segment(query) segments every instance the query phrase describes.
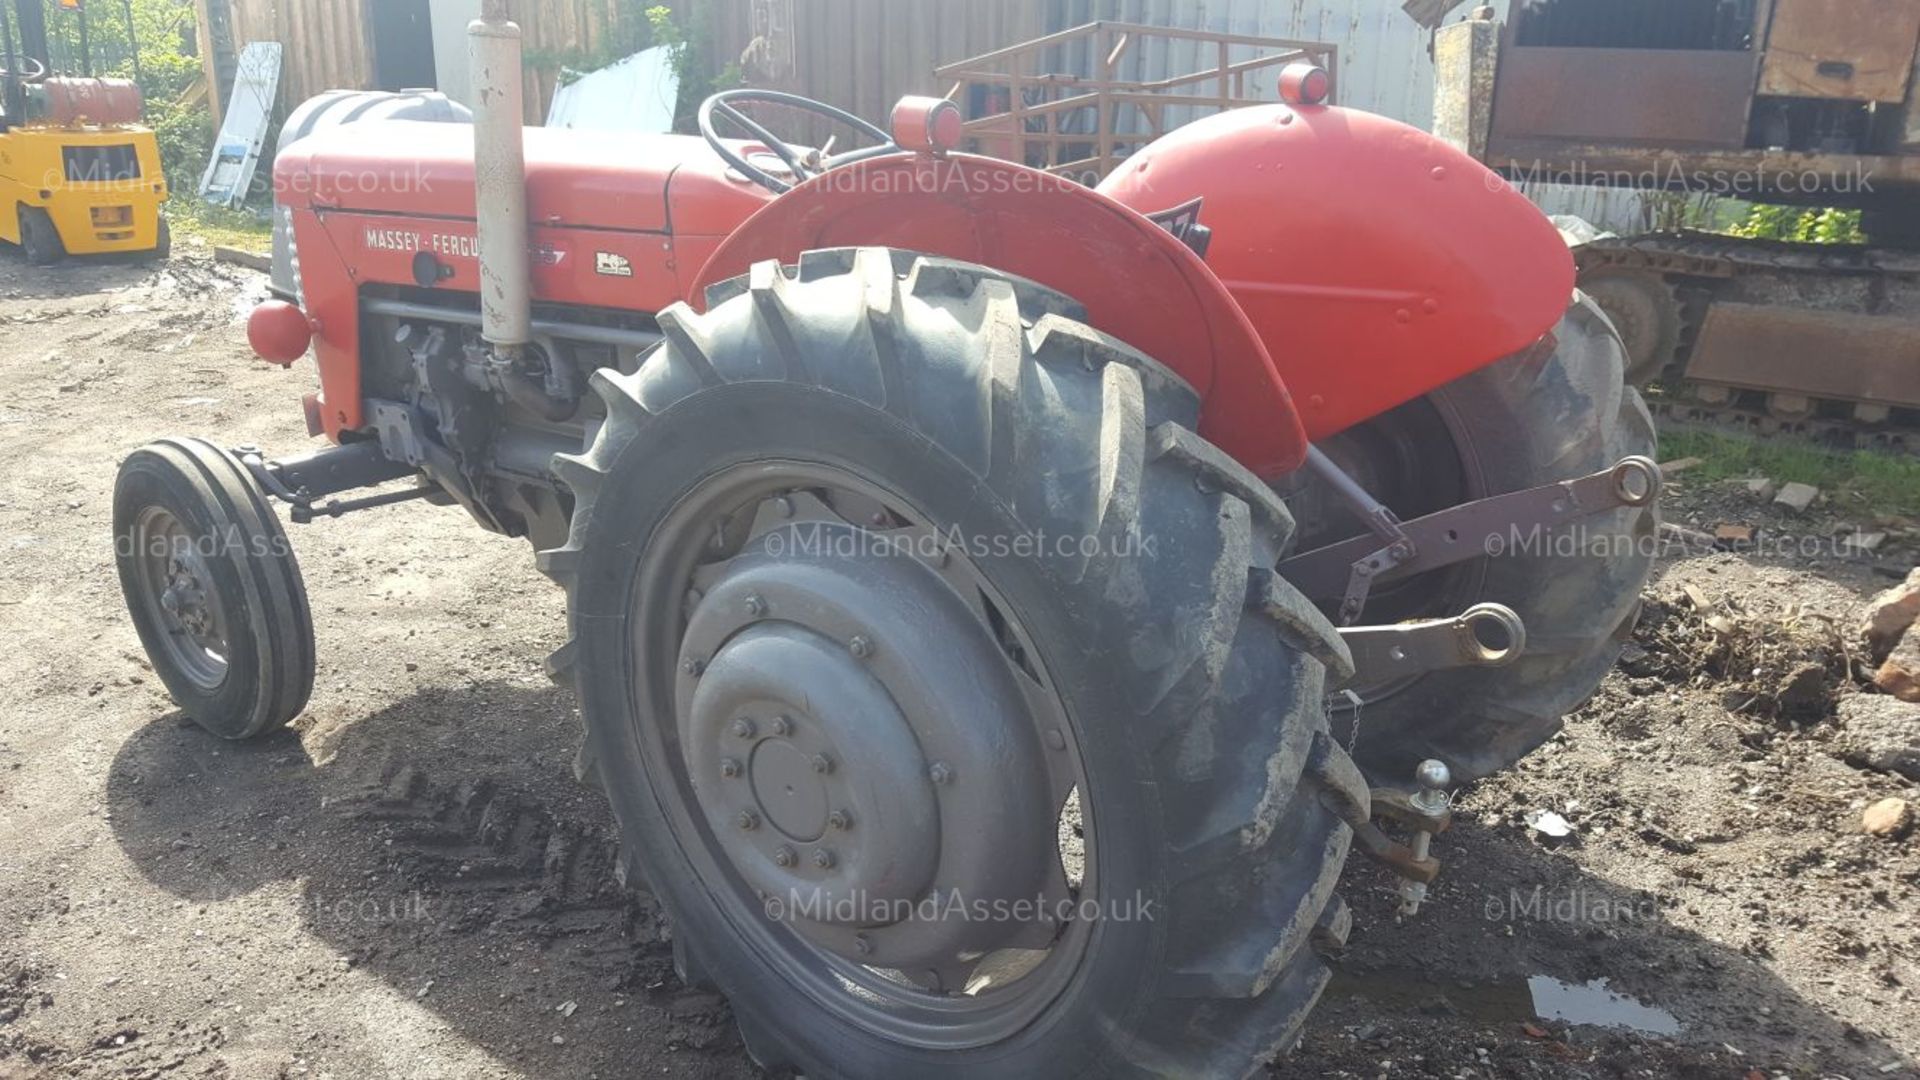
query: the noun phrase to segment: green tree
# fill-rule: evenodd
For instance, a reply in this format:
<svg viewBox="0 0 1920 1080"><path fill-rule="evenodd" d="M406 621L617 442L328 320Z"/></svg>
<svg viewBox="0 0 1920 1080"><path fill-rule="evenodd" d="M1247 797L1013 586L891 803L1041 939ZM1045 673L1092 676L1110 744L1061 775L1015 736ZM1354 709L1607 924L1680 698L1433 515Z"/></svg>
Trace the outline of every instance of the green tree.
<svg viewBox="0 0 1920 1080"><path fill-rule="evenodd" d="M184 192L195 186L211 151L213 134L205 101L186 97L200 79L202 65L194 47L197 24L193 0L86 0L84 10L74 10L47 2L48 47L57 70L76 72L86 67L99 77L136 78L144 98L148 123L155 129L170 187ZM81 19L85 17L89 62L82 64Z"/></svg>
<svg viewBox="0 0 1920 1080"><path fill-rule="evenodd" d="M1745 219L1733 225L1728 231L1735 236L1807 243L1840 244L1858 244L1864 242L1860 211L1829 208L1807 209L1774 205L1756 205L1751 207Z"/></svg>
<svg viewBox="0 0 1920 1080"><path fill-rule="evenodd" d="M699 0L682 0L670 6L653 0L607 0L611 19L608 30L595 45L526 51L524 62L530 68L554 75L562 85L653 46L668 46L679 87L675 127L690 132L699 104L715 92L741 83L737 67L715 68L710 60L710 4Z"/></svg>

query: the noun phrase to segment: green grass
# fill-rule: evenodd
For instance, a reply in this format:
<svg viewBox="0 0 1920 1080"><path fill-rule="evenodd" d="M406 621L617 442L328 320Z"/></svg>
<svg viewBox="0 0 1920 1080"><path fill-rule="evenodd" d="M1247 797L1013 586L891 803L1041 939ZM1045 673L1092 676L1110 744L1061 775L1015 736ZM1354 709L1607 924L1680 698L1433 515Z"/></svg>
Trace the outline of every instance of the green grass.
<svg viewBox="0 0 1920 1080"><path fill-rule="evenodd" d="M198 237L211 247L223 246L264 255L271 251L271 223L254 213L212 206L191 195L182 195L168 201L167 212L177 246L184 239Z"/></svg>
<svg viewBox="0 0 1920 1080"><path fill-rule="evenodd" d="M1679 476L1680 483L1766 476L1778 483L1803 482L1820 488L1837 514L1920 515L1920 458L1860 451L1832 452L1790 440L1758 441L1708 432L1682 431L1662 433L1660 452L1664 462L1697 456L1702 461Z"/></svg>

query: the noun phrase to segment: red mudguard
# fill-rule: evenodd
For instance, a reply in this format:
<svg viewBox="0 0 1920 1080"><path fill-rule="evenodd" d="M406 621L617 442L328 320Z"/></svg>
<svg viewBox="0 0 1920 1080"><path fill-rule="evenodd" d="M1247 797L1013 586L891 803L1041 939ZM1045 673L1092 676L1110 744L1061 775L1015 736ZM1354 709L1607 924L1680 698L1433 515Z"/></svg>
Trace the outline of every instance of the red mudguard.
<svg viewBox="0 0 1920 1080"><path fill-rule="evenodd" d="M1220 283L1191 250L1148 219L1087 188L1022 166L973 156L900 155L847 166L804 184L765 207L737 230L702 269L691 301L699 306L704 287L747 272L752 264L769 258L793 262L803 251L850 246L884 246L969 261L1028 278L1067 294L1087 306L1090 324L1126 342L1176 371L1205 398L1202 434L1261 475L1284 475L1303 463L1307 442L1288 392L1258 334Z"/></svg>
<svg viewBox="0 0 1920 1080"><path fill-rule="evenodd" d="M1205 399L1201 433L1264 477L1298 468L1308 439L1322 439L1536 343L1558 323L1575 287L1573 259L1540 210L1487 169L1418 129L1371 114L1336 108L1274 106L1232 111L1181 129L1129 161L1095 193L1013 164L971 157L895 157L837 170L774 201L733 234L699 275L698 288L744 272L753 262L825 247L883 245L968 260L1040 281L1085 303L1091 323L1171 367ZM1213 237L1205 262L1144 216L1194 202Z"/></svg>
<svg viewBox="0 0 1920 1080"><path fill-rule="evenodd" d="M1152 144L1101 184L1100 192L1138 210L1154 212L1201 199L1200 222L1213 230L1207 263L1257 327L1297 402L1309 437L1319 440L1531 346L1558 324L1571 298L1576 270L1567 247L1546 217L1508 183L1463 153L1417 129L1370 113L1339 108L1271 106L1224 113L1187 126Z"/></svg>

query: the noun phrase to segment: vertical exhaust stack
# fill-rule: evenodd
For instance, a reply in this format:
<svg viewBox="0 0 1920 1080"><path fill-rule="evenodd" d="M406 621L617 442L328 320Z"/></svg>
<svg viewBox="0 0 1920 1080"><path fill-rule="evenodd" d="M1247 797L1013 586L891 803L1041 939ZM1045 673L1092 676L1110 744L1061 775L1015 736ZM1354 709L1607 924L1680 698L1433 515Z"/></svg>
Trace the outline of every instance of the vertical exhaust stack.
<svg viewBox="0 0 1920 1080"><path fill-rule="evenodd" d="M523 80L521 30L510 18L510 0L483 0L480 18L469 26L471 68L474 82L475 184L484 337L499 359L516 359L530 341L532 296L528 204L525 173Z"/></svg>

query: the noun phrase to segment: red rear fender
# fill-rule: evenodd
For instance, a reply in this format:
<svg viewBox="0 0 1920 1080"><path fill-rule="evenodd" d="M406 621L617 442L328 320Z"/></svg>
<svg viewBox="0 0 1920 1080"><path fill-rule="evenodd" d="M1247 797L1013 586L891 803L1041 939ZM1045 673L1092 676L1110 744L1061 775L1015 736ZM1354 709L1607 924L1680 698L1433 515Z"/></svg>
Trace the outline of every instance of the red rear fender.
<svg viewBox="0 0 1920 1080"><path fill-rule="evenodd" d="M1142 216L1084 187L1020 166L984 158L899 155L837 169L784 195L752 217L722 245L702 270L690 298L697 305L706 286L745 273L753 263L771 258L791 262L807 250L855 246L883 246L969 261L1040 282L1084 303L1093 325L1171 367L1204 397L1202 434L1261 476L1279 476L1300 467L1307 443L1291 399L1259 336L1214 274L1186 246Z"/></svg>
<svg viewBox="0 0 1920 1080"><path fill-rule="evenodd" d="M1555 326L1570 302L1575 275L1572 257L1550 221L1512 187L1469 157L1418 129L1368 113L1338 108L1274 106L1227 112L1180 129L1129 160L1099 188L1102 193L1145 213L1203 200L1199 221L1213 230L1207 263L1251 319L1298 404L1309 436L1319 440L1532 345Z"/></svg>

